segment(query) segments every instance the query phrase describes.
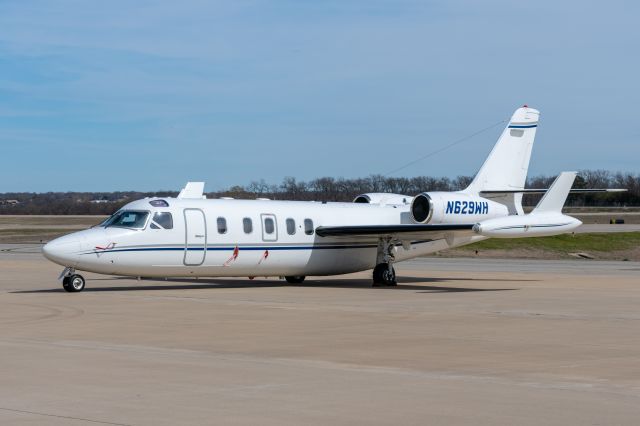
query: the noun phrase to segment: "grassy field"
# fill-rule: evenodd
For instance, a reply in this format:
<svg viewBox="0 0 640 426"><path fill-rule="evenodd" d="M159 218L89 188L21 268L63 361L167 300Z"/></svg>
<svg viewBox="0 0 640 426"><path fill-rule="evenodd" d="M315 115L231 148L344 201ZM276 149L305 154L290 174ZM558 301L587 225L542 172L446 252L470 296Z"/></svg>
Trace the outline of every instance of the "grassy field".
<svg viewBox="0 0 640 426"><path fill-rule="evenodd" d="M0 243L42 243L72 232L88 228L102 222L107 216L18 216L0 215Z"/></svg>
<svg viewBox="0 0 640 426"><path fill-rule="evenodd" d="M566 259L579 258L583 255L594 259L605 260L629 260L640 261L640 232L622 232L618 233L591 233L534 238L510 239L490 239L466 246L442 252L437 256L454 257L458 256L469 257L515 258Z"/></svg>
<svg viewBox="0 0 640 426"><path fill-rule="evenodd" d="M602 252L607 252L632 249L636 247L640 246L640 232L634 232L624 233L603 233L563 235L548 237L513 239L491 239L480 242L461 248L467 250L506 250L529 249L539 249L548 251L565 252L593 251Z"/></svg>
<svg viewBox="0 0 640 426"><path fill-rule="evenodd" d="M104 220L107 216L77 215L0 215L0 229L4 228L21 227L36 227L40 226L55 227L63 226L74 227L89 227L99 223Z"/></svg>

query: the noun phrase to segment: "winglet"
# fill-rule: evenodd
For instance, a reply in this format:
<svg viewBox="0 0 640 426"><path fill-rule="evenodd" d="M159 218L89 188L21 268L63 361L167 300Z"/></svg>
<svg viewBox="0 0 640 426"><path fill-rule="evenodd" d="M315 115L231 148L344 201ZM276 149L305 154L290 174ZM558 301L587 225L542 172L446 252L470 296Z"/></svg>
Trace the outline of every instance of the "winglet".
<svg viewBox="0 0 640 426"><path fill-rule="evenodd" d="M575 179L577 172L562 172L555 180L549 189L531 213L561 212Z"/></svg>
<svg viewBox="0 0 640 426"><path fill-rule="evenodd" d="M203 195L205 182L188 182L185 186L180 192L177 198L184 199L203 199L207 197Z"/></svg>

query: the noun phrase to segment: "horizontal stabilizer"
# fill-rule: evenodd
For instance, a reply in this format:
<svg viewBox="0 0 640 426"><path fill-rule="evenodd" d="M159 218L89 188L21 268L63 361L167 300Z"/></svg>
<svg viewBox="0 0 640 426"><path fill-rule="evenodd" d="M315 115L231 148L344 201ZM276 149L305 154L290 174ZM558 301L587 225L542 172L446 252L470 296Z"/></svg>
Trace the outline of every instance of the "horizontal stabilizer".
<svg viewBox="0 0 640 426"><path fill-rule="evenodd" d="M543 194L550 190L542 188L543 189L532 189L510 190L511 189L503 190L484 190L480 192L480 195L503 194L515 194L519 193L526 194ZM600 188L598 189L572 189L569 191L571 194L592 193L614 193L627 192L627 189L618 189Z"/></svg>

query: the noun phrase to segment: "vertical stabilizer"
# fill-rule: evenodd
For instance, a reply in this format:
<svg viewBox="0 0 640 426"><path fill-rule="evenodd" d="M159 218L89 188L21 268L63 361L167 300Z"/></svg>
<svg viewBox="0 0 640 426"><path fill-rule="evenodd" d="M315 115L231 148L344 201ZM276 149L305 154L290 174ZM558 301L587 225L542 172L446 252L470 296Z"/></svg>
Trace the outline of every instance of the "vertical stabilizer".
<svg viewBox="0 0 640 426"><path fill-rule="evenodd" d="M484 190L513 190L524 189L533 144L540 114L538 110L525 106L516 110L491 152L470 185L465 191L476 194Z"/></svg>

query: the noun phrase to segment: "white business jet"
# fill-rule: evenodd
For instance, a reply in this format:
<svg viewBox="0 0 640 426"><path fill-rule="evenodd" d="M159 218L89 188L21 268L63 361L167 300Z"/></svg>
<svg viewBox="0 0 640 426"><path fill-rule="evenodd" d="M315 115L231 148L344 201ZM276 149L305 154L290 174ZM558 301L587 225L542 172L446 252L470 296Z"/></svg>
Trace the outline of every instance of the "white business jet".
<svg viewBox="0 0 640 426"><path fill-rule="evenodd" d="M396 285L394 263L450 248L462 246L491 237L504 238L546 236L571 232L581 224L580 220L561 214L562 208L576 176L574 172L562 172L549 189L524 189L530 157L539 118L539 111L525 106L516 110L488 157L469 186L458 192L426 192L413 196L396 194L374 193L359 195L352 203L217 199L203 197L204 182L188 183L176 198L148 198L129 203L98 226L55 239L44 246L43 253L46 258L65 267L60 277L65 291L78 292L85 288L85 280L77 271L139 277L285 277L289 283L300 283L308 276L324 276L350 273L372 269L374 286ZM523 193L546 192L536 209L525 215L521 203Z"/></svg>

